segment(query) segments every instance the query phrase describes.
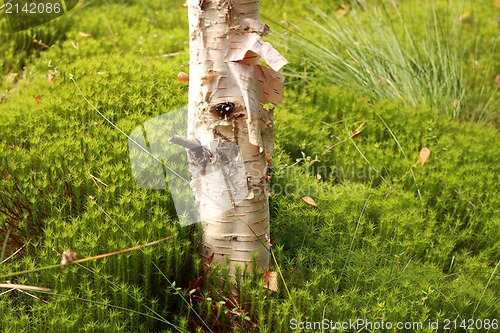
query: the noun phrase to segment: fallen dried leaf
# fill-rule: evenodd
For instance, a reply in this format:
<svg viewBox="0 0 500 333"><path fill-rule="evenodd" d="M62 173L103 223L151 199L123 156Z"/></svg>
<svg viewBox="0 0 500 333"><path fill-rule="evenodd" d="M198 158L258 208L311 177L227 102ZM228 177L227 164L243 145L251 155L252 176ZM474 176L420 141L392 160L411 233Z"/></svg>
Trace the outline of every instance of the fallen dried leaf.
<svg viewBox="0 0 500 333"><path fill-rule="evenodd" d="M212 263L214 258L215 252L212 252L210 256L207 258L207 262L210 264Z"/></svg>
<svg viewBox="0 0 500 333"><path fill-rule="evenodd" d="M306 196L302 198L303 201L310 205L317 207L317 205L315 201L311 197L307 196Z"/></svg>
<svg viewBox="0 0 500 333"><path fill-rule="evenodd" d="M189 83L189 74L188 74L184 72L180 72L177 77L177 81L180 83L186 84Z"/></svg>
<svg viewBox="0 0 500 333"><path fill-rule="evenodd" d="M426 147L425 147L421 149L419 156L421 164L422 165L424 165L430 154L430 150Z"/></svg>
<svg viewBox="0 0 500 333"><path fill-rule="evenodd" d="M351 136L351 138L354 138L358 136L364 128L366 124L365 122L361 122L363 123L357 128L355 130Z"/></svg>
<svg viewBox="0 0 500 333"><path fill-rule="evenodd" d="M35 102L38 103L40 102L41 97L42 96L38 95L36 96L35 97Z"/></svg>
<svg viewBox="0 0 500 333"><path fill-rule="evenodd" d="M273 161L271 156L269 152L267 152L265 153L266 159L266 161L268 165L272 167L273 165Z"/></svg>
<svg viewBox="0 0 500 333"><path fill-rule="evenodd" d="M457 20L462 21L468 21L471 16L471 13L469 12L465 12L457 18L459 19Z"/></svg>
<svg viewBox="0 0 500 333"><path fill-rule="evenodd" d="M266 288L272 291L277 292L278 290L277 277L277 273L272 271L266 271L268 272L264 272L263 276L264 288Z"/></svg>
<svg viewBox="0 0 500 333"><path fill-rule="evenodd" d="M498 85L500 85L500 75L497 75L495 78L495 83Z"/></svg>
<svg viewBox="0 0 500 333"><path fill-rule="evenodd" d="M85 38L88 37L92 36L91 34L80 31L79 34L80 36Z"/></svg>
<svg viewBox="0 0 500 333"><path fill-rule="evenodd" d="M55 78L57 74L54 72L50 72L48 75L48 81L51 83L53 83Z"/></svg>
<svg viewBox="0 0 500 333"><path fill-rule="evenodd" d="M200 287L203 281L204 277L205 276L201 275L199 277L189 283L188 290L193 290L200 291Z"/></svg>
<svg viewBox="0 0 500 333"><path fill-rule="evenodd" d="M346 15L347 14L347 10L344 8L340 8L336 10L336 14L338 17L342 17Z"/></svg>

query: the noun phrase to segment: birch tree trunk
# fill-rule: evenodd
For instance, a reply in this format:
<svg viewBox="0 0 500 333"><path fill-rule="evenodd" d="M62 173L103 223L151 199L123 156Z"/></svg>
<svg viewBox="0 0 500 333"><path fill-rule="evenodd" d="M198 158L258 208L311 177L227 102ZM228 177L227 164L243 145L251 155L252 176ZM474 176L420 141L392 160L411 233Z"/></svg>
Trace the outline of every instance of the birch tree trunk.
<svg viewBox="0 0 500 333"><path fill-rule="evenodd" d="M269 103L276 104L282 102L283 76L277 72L287 62L271 45L261 39L270 29L259 21L259 0L187 0L190 31L190 64L188 118L188 141L200 143L202 149L190 151L191 186L195 195L199 217L202 223L203 233L201 255L204 259L223 264L230 263L230 275L234 277L236 265L252 265L253 255L257 254L257 267L265 271L270 264L269 239L269 210L268 206L270 169L265 157L273 150L273 110L263 106ZM264 60L270 67L260 65L260 59Z"/></svg>

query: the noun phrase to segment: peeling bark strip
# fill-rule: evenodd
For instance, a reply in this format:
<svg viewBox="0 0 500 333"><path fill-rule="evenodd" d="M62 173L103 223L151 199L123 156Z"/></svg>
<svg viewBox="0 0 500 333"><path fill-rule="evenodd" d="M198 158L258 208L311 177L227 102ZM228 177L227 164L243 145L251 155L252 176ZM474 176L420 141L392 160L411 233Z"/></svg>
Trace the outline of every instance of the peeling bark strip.
<svg viewBox="0 0 500 333"><path fill-rule="evenodd" d="M263 109L263 103L281 104L284 78L278 71L287 61L268 43L261 39L270 29L259 21L259 0L187 0L190 30L190 68L188 137L210 150L237 145L238 153L231 149L223 155L215 151L211 151L212 158L207 167L207 172L199 172L200 164L190 160L192 178L191 185L194 191L203 228L202 258L208 259L213 255L213 261L224 265L230 257L230 274L234 275L236 265L252 264L253 254L257 254L257 266L263 270L267 269L270 261L269 244L269 179L267 173L266 152L273 151L273 111ZM245 183L245 196L236 199L230 189L241 189L241 178ZM210 167L218 163L225 162L224 172L210 172ZM241 167L230 167L236 158L242 160ZM259 65L261 58L271 67ZM228 198L232 202L229 210L227 202Z"/></svg>

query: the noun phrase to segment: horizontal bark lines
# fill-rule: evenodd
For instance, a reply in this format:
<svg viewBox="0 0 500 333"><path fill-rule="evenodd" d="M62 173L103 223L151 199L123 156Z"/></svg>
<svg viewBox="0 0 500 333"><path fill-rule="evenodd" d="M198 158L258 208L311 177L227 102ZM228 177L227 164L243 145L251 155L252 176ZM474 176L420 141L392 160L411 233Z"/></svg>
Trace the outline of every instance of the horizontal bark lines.
<svg viewBox="0 0 500 333"><path fill-rule="evenodd" d="M273 112L263 108L263 104L270 103L276 104L282 102L283 76L277 72L286 62L271 45L260 38L269 32L268 27L259 22L259 2L246 0L188 0L190 32L190 73L188 134L189 140L196 140L215 156L213 149L228 150L219 156L219 164L211 161L205 173L197 172L195 163L191 165L193 177L191 184L197 200L200 218L203 225L202 257L212 257L215 262L224 263L230 258L232 275L236 265L252 262L253 254L257 254L257 266L265 271L269 264L269 210L268 206L269 178L265 153L273 151ZM270 67L260 66L260 58L264 59ZM237 148L235 153L230 144Z"/></svg>

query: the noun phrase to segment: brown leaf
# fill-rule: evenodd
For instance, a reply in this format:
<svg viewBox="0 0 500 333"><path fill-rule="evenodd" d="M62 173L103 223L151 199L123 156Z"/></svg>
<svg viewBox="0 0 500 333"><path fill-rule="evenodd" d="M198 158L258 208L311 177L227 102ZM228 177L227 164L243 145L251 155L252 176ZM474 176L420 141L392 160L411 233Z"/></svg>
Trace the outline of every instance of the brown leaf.
<svg viewBox="0 0 500 333"><path fill-rule="evenodd" d="M189 283L188 290L192 290L194 289L198 291L200 290L200 285L202 284L204 277L204 275L200 275L199 277Z"/></svg>
<svg viewBox="0 0 500 333"><path fill-rule="evenodd" d="M266 271L263 275L264 288L266 288L272 291L276 292L278 291L277 276L277 272L270 271Z"/></svg>
<svg viewBox="0 0 500 333"><path fill-rule="evenodd" d="M189 74L188 74L184 72L180 72L177 77L177 81L180 83L185 84L189 83Z"/></svg>
<svg viewBox="0 0 500 333"><path fill-rule="evenodd" d="M207 261L210 265L213 261L215 252L212 252L210 256L207 258Z"/></svg>
<svg viewBox="0 0 500 333"><path fill-rule="evenodd" d="M269 152L267 152L265 153L266 157L266 161L268 165L272 167L273 165L273 161L271 155L270 156Z"/></svg>
<svg viewBox="0 0 500 333"><path fill-rule="evenodd" d="M91 34L80 31L79 34L80 36L85 38L88 37L92 36Z"/></svg>
<svg viewBox="0 0 500 333"><path fill-rule="evenodd" d="M430 150L426 147L425 147L420 150L419 158L422 166L423 165L424 165L430 154Z"/></svg>
<svg viewBox="0 0 500 333"><path fill-rule="evenodd" d="M365 122L361 122L363 123L357 128L355 130L351 136L350 138L354 138L358 136L364 128L366 124Z"/></svg>
<svg viewBox="0 0 500 333"><path fill-rule="evenodd" d="M465 12L457 18L459 19L457 20L464 22L469 20L471 16L471 13L469 12Z"/></svg>
<svg viewBox="0 0 500 333"><path fill-rule="evenodd" d="M500 85L500 75L497 75L495 78L495 83L498 85Z"/></svg>
<svg viewBox="0 0 500 333"><path fill-rule="evenodd" d="M41 97L42 96L38 95L36 96L35 97L35 102L38 103L40 102Z"/></svg>
<svg viewBox="0 0 500 333"><path fill-rule="evenodd" d="M344 8L340 8L336 10L336 13L338 17L342 17L346 15L347 14L347 10Z"/></svg>
<svg viewBox="0 0 500 333"><path fill-rule="evenodd" d="M317 207L317 205L315 201L311 197L307 196L306 196L302 198L303 201L310 205Z"/></svg>
<svg viewBox="0 0 500 333"><path fill-rule="evenodd" d="M53 83L56 76L57 75L56 72L50 72L48 75L48 81L51 83Z"/></svg>

